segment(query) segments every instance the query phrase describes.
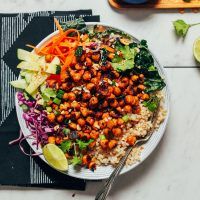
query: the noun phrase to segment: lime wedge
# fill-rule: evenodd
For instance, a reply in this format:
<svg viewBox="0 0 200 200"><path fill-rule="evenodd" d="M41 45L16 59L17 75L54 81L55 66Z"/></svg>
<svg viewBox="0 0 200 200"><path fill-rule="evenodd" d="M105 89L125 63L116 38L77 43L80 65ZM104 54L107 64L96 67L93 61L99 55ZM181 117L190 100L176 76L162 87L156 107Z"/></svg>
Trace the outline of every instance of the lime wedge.
<svg viewBox="0 0 200 200"><path fill-rule="evenodd" d="M61 171L67 171L68 169L68 162L65 156L65 155L61 149L54 144L48 144L43 147L43 154L46 160L49 164L50 165L54 168Z"/></svg>
<svg viewBox="0 0 200 200"><path fill-rule="evenodd" d="M196 39L193 46L193 53L195 58L199 63L200 61L200 37Z"/></svg>

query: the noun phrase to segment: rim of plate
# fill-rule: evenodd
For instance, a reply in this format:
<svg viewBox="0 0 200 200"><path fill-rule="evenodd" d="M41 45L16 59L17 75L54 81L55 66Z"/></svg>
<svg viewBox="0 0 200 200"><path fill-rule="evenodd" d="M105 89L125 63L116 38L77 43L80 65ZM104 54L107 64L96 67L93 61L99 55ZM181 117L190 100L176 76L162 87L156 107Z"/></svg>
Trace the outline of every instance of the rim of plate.
<svg viewBox="0 0 200 200"><path fill-rule="evenodd" d="M158 68L159 72L164 79L166 84L166 86L164 90L164 94L165 98L164 101L164 106L167 112L166 118L165 119L160 126L158 130L154 131L154 132L150 139L147 143L143 145L145 147L144 148L141 152L140 157L140 161L132 165L124 167L121 172L120 175L126 173L141 164L154 150L157 147L165 132L166 127L168 122L170 111L169 107L170 97L168 81L168 79L164 69L160 64L157 59L154 55L151 50L149 50L151 53L153 57L155 62L155 66ZM67 172L58 171L60 172L67 175L77 178L89 180L100 180L108 178L114 169L112 166L98 166L96 170L94 172L88 169L83 168L79 168L75 169L74 168L73 166L69 165L69 168ZM17 116L20 126L24 136L26 137L31 134L30 130L26 127L26 125L25 121L22 116L23 112L18 103L17 97L16 93L15 100L15 101ZM93 26L97 24L112 28L117 29L126 33L132 37L136 42L140 42L139 41L133 34L128 31L118 27L106 23L96 22L98 23L92 22L86 23L87 26ZM33 138L32 138L27 137L26 140L34 152L38 153L42 153L42 149L40 148L37 149L35 145L32 145L33 141L34 141ZM58 31L55 31L43 39L37 46L38 47L42 45L45 42L58 33ZM47 162L44 157L43 155L39 155L40 158L51 167Z"/></svg>

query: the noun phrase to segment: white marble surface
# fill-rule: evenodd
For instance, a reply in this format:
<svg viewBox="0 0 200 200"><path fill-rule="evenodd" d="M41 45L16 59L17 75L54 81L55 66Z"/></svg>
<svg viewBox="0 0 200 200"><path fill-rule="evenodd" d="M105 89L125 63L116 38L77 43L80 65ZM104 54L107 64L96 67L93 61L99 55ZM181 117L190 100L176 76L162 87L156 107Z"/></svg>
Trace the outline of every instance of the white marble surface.
<svg viewBox="0 0 200 200"><path fill-rule="evenodd" d="M175 200L200 200L200 192L199 188L200 182L200 162L199 158L200 152L200 136L199 132L200 126L200 108L199 104L200 100L200 69L191 68L187 69L180 68L178 69L166 69L169 78L171 93L171 114L169 124L165 135L158 147L148 159L140 166L133 171L120 177L113 189L108 199L119 200L123 199L126 200ZM133 32L139 38L146 38L149 42L149 46L164 66L197 66L192 55L192 46L194 39L200 35L200 26L192 28L184 41L176 38L172 28L171 21L181 18L185 19L190 22L200 22L199 14L189 13L182 15L175 11L130 10L117 12L111 9L106 0L8 0L0 0L0 12L10 12L48 10L64 10L85 9L92 8L95 14L100 14L103 22L118 25ZM45 199L52 200L76 199L87 200L93 199L101 184L100 182L88 182L86 191L82 192L62 190L40 189L17 189L0 187L0 199L3 200L41 200ZM74 198L71 197L74 192L76 194Z"/></svg>

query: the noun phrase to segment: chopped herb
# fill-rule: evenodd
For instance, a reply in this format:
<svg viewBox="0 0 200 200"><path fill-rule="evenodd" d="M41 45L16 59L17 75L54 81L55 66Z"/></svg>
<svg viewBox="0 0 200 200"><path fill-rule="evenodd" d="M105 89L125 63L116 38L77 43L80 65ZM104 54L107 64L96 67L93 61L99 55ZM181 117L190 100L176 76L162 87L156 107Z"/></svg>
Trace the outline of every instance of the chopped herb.
<svg viewBox="0 0 200 200"><path fill-rule="evenodd" d="M70 129L67 128L63 128L63 132L66 137L70 132Z"/></svg>
<svg viewBox="0 0 200 200"><path fill-rule="evenodd" d="M105 135L101 134L99 137L101 141L102 140L106 139Z"/></svg>
<svg viewBox="0 0 200 200"><path fill-rule="evenodd" d="M60 111L56 110L53 111L56 116L59 115L60 115Z"/></svg>
<svg viewBox="0 0 200 200"><path fill-rule="evenodd" d="M107 61L107 50L103 48L101 51L101 63L102 65L106 65Z"/></svg>
<svg viewBox="0 0 200 200"><path fill-rule="evenodd" d="M81 157L79 157L75 155L74 157L73 155L73 159L70 160L72 165L74 166L79 165L83 162L82 161Z"/></svg>
<svg viewBox="0 0 200 200"><path fill-rule="evenodd" d="M56 96L61 99L62 99L63 96L65 92L63 90L59 90Z"/></svg>
<svg viewBox="0 0 200 200"><path fill-rule="evenodd" d="M199 25L200 23L191 24L187 24L184 20L179 19L175 21L174 20L173 25L175 29L175 33L176 31L177 36L181 37L185 37L190 27L197 25Z"/></svg>
<svg viewBox="0 0 200 200"><path fill-rule="evenodd" d="M79 140L77 139L76 141L80 149L81 150L86 149L89 144L95 140L91 139L87 142L85 142L81 140Z"/></svg>
<svg viewBox="0 0 200 200"><path fill-rule="evenodd" d="M114 80L112 80L112 84L110 85L115 86L116 86L116 81Z"/></svg>
<svg viewBox="0 0 200 200"><path fill-rule="evenodd" d="M77 57L81 57L83 53L83 47L82 46L78 46L75 52L75 56Z"/></svg>
<svg viewBox="0 0 200 200"><path fill-rule="evenodd" d="M56 70L56 74L60 74L61 72L61 66L59 65L57 65Z"/></svg>
<svg viewBox="0 0 200 200"><path fill-rule="evenodd" d="M129 120L129 116L128 115L124 115L122 118L122 119L124 122L128 122Z"/></svg>
<svg viewBox="0 0 200 200"><path fill-rule="evenodd" d="M63 141L60 146L61 150L65 153L69 151L72 145L72 142L69 140L65 141Z"/></svg>
<svg viewBox="0 0 200 200"><path fill-rule="evenodd" d="M61 100L57 98L54 98L53 102L58 105L61 103Z"/></svg>
<svg viewBox="0 0 200 200"><path fill-rule="evenodd" d="M148 101L145 101L144 100L143 105L148 108L151 112L153 112L158 108L160 99L156 96L152 96Z"/></svg>

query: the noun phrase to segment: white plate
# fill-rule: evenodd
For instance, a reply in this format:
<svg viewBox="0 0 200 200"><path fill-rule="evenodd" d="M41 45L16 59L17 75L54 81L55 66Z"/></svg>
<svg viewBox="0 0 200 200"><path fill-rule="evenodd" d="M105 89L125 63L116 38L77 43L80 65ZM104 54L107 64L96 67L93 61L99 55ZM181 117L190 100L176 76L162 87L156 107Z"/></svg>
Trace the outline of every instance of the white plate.
<svg viewBox="0 0 200 200"><path fill-rule="evenodd" d="M158 62L154 55L155 65L158 69L161 75L165 80L166 85L167 85L164 90L165 94L165 108L167 111L167 115L164 121L160 126L158 130L154 132L150 140L144 145L144 149L141 153L140 161L135 164L130 166L124 167L121 173L122 174L127 172L133 169L144 161L152 152L156 147L164 134L169 115L169 95L168 86L167 82L166 75L163 68ZM84 168L77 170L72 167L74 166L69 166L69 170L66 174L73 177L82 178L80 179L96 180L105 179L109 177L112 172L114 168L110 166L105 166L99 167L93 172L89 170ZM17 95L15 100L17 115L20 126L24 136L28 136L30 133L29 129L26 126L25 121L22 116L23 113L22 110L18 104ZM134 39L137 43L138 41L136 38L132 36L132 34L117 27L108 25L107 24L97 23L87 23L87 26L92 26L96 24L100 24L106 26L121 30L127 33L134 38ZM37 149L35 145L32 145L33 139L27 138L27 141L33 150L37 153L41 153L41 148ZM57 31L51 34L41 41L37 46L38 47L42 45L42 44L53 36L59 32ZM39 155L41 159L48 164L44 158L43 155Z"/></svg>

